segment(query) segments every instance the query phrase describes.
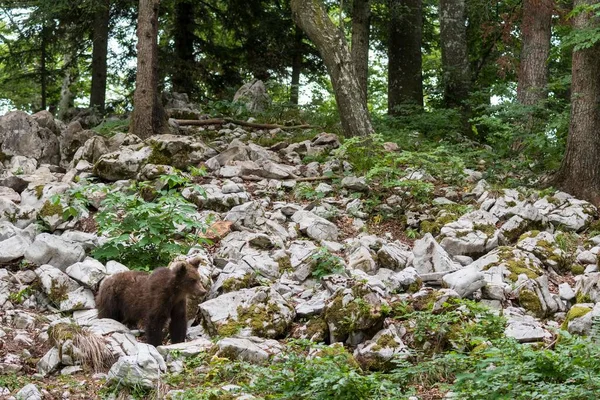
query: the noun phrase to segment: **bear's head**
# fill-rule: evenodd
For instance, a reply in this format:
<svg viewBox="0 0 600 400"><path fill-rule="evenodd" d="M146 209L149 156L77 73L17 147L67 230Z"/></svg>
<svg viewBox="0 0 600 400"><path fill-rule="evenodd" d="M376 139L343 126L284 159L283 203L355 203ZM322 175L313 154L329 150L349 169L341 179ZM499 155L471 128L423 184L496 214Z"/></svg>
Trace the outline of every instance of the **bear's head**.
<svg viewBox="0 0 600 400"><path fill-rule="evenodd" d="M195 297L203 297L206 293L206 289L202 283L201 278L196 268L188 262L184 261L178 261L171 267L175 274L178 285L185 294Z"/></svg>

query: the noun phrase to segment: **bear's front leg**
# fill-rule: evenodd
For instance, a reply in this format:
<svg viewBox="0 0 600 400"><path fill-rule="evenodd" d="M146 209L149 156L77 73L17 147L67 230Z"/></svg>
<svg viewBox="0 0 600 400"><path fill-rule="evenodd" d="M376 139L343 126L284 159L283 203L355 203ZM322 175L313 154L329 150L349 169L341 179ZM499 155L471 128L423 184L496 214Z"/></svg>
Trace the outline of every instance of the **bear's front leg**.
<svg viewBox="0 0 600 400"><path fill-rule="evenodd" d="M175 303L172 309L170 319L169 331L172 343L177 343L184 342L185 340L187 329L186 306L186 301L184 298L182 301Z"/></svg>

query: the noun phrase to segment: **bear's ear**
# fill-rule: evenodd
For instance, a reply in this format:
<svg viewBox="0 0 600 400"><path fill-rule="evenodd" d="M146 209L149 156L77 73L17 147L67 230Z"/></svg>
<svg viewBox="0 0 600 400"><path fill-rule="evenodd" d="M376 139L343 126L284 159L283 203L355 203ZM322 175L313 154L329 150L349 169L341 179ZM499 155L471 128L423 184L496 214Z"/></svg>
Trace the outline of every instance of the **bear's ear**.
<svg viewBox="0 0 600 400"><path fill-rule="evenodd" d="M178 262L173 269L177 278L183 278L186 274L187 270L187 266L185 262Z"/></svg>

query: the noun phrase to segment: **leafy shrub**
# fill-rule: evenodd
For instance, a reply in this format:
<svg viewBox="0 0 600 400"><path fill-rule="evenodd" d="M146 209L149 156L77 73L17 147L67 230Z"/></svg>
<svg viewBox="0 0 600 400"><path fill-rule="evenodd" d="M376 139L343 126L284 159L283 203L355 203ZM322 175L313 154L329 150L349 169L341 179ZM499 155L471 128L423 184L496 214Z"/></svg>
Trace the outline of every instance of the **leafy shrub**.
<svg viewBox="0 0 600 400"><path fill-rule="evenodd" d="M265 399L303 399L326 400L397 399L401 393L401 388L397 387L394 383L381 378L380 374L364 374L360 369L350 353L341 347L310 346L319 356L307 358L305 353L309 348L310 342L295 342L295 351L287 352L281 362L271 364L268 368L256 368L253 382L247 387L254 393L265 394Z"/></svg>
<svg viewBox="0 0 600 400"><path fill-rule="evenodd" d="M312 270L312 275L316 278L320 279L328 275L340 273L344 271L344 264L340 258L330 253L328 249L321 247L312 257L314 264Z"/></svg>
<svg viewBox="0 0 600 400"><path fill-rule="evenodd" d="M436 297L426 298L423 302L410 305L406 303L398 303L394 307L397 320L409 322L410 336L415 348L426 347L428 353L439 353L450 349L460 351L469 351L485 341L497 339L503 336L505 324L505 319L498 316L486 307L473 301L452 299L443 304L441 309L434 312L431 310Z"/></svg>
<svg viewBox="0 0 600 400"><path fill-rule="evenodd" d="M173 175L168 175L161 178L167 189L154 192L152 187L145 183L133 183L128 192L110 191L101 206L101 211L94 217L99 226L99 233L110 237L105 243L93 251L93 255L101 261L116 260L136 269L150 269L166 264L176 255L185 253L196 243L206 244L207 240L199 236L206 231L206 221L198 221L195 217L196 207L182 197L175 187L187 182ZM150 191L153 195L153 201L145 201Z"/></svg>
<svg viewBox="0 0 600 400"><path fill-rule="evenodd" d="M325 193L321 192L317 192L313 186L309 183L304 182L297 185L294 190L294 196L299 200L310 200L308 201L324 199Z"/></svg>
<svg viewBox="0 0 600 400"><path fill-rule="evenodd" d="M129 128L130 120L128 119L121 120L112 120L104 121L99 125L91 129L101 135L106 137L110 137L114 136L117 132L127 132Z"/></svg>

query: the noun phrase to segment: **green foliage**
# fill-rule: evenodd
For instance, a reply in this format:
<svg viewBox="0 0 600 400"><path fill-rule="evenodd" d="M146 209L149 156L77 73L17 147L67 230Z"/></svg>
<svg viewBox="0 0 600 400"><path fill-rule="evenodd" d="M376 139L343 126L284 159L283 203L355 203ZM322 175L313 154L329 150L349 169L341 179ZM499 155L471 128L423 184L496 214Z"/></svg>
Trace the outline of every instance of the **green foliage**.
<svg viewBox="0 0 600 400"><path fill-rule="evenodd" d="M438 146L426 151L412 151L406 150L398 152L386 151L384 147L385 139L381 134L375 134L367 137L357 137L346 139L340 148L336 150L335 154L351 163L357 172L364 173L369 180L381 182L386 187L406 186L417 189L414 194L418 197L426 196L426 192L432 191L433 186L425 182L403 184L400 178L410 178L413 171L421 171L427 173L444 182L452 184L459 184L463 182L465 162L451 150L443 146Z"/></svg>
<svg viewBox="0 0 600 400"><path fill-rule="evenodd" d="M317 192L311 184L306 182L304 182L297 185L294 190L294 195L296 199L301 200L308 200L310 201L323 199L325 197L325 193L321 192Z"/></svg>
<svg viewBox="0 0 600 400"><path fill-rule="evenodd" d="M457 375L452 390L466 400L503 399L527 400L532 399L548 400L559 399L569 400L582 399L596 399L600 389L600 366L597 362L600 352L599 347L586 339L570 337L567 333L561 332L561 339L553 350L547 349L537 349L531 346L520 344L511 339L504 339L485 349L472 360L463 363L464 371Z"/></svg>
<svg viewBox="0 0 600 400"><path fill-rule="evenodd" d="M14 304L21 304L26 298L30 296L33 292L32 288L28 286L18 292L10 293L9 298L10 301Z"/></svg>
<svg viewBox="0 0 600 400"><path fill-rule="evenodd" d="M331 254L327 248L321 247L316 253L311 256L314 263L312 270L312 276L318 279L320 279L328 275L342 273L344 270L344 265L341 259L335 255Z"/></svg>
<svg viewBox="0 0 600 400"><path fill-rule="evenodd" d="M96 127L92 128L92 130L101 135L107 137L111 137L120 132L125 133L129 130L130 119L114 119L112 120L106 120Z"/></svg>
<svg viewBox="0 0 600 400"><path fill-rule="evenodd" d="M380 378L379 373L364 374L353 359L352 355L341 346L337 347L310 346L318 356L307 358L305 353L309 348L310 342L297 342L291 345L295 348L286 353L281 362L273 363L269 367L257 368L254 372L254 379L248 387L253 393L257 392L263 395L265 399L304 399L327 400L398 399L402 392L401 388L386 380Z"/></svg>
<svg viewBox="0 0 600 400"><path fill-rule="evenodd" d="M169 188L157 192L152 202L144 200L144 195L151 187L144 183L133 183L127 192L110 191L101 206L101 211L94 217L99 226L98 232L109 237L103 245L93 251L93 256L102 261L113 259L119 261L132 268L141 269L151 269L166 264L176 255L185 253L197 243L207 244L207 240L198 236L206 231L206 221L197 221L196 206L185 200L175 188L187 182L187 178L181 178L174 175L165 175L160 180Z"/></svg>
<svg viewBox="0 0 600 400"><path fill-rule="evenodd" d="M497 339L503 336L505 324L505 319L497 315L481 304L467 300L451 299L442 305L440 310L432 313L433 298L421 306L425 309L414 311L413 306L406 303L401 303L394 306L396 318L401 321L410 321L413 340L418 347L429 342L427 353L439 353L451 349L457 351L468 351L489 340Z"/></svg>

